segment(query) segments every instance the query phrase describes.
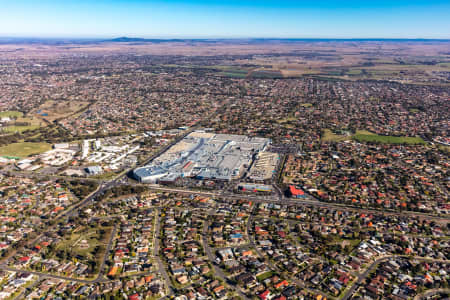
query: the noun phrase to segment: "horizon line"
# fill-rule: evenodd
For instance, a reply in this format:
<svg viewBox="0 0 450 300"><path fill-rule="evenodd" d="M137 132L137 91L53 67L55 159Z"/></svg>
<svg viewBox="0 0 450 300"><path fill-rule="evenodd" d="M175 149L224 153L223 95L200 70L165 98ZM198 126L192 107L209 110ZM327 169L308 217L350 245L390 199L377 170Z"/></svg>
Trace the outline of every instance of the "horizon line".
<svg viewBox="0 0 450 300"><path fill-rule="evenodd" d="M236 40L413 40L450 41L450 37L441 38L435 37L278 37L274 36L270 37L246 36L239 37L225 36L149 36L145 37L139 36L117 35L117 36L45 36L24 35L22 36L0 35L0 39L26 39L49 40L80 40L103 41L109 41L121 39L159 40Z"/></svg>

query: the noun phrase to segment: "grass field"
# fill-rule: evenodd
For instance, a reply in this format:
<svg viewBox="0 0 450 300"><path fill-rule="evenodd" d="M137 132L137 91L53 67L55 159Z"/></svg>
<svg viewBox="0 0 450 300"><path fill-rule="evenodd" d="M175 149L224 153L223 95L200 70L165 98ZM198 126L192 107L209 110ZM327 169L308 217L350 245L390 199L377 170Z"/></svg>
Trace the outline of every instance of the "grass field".
<svg viewBox="0 0 450 300"><path fill-rule="evenodd" d="M90 253L99 243L98 239L98 235L95 230L84 231L79 233L73 234L69 236L58 244L57 249L65 250L69 250L75 252L75 254L85 255ZM87 240L89 247L87 248L81 248L80 246L82 240Z"/></svg>
<svg viewBox="0 0 450 300"><path fill-rule="evenodd" d="M277 120L277 122L281 124L290 122L295 121L298 119L295 117L288 117L281 119Z"/></svg>
<svg viewBox="0 0 450 300"><path fill-rule="evenodd" d="M304 103L300 104L300 106L308 108L314 106L310 103Z"/></svg>
<svg viewBox="0 0 450 300"><path fill-rule="evenodd" d="M16 119L7 124L11 126L2 127L0 131L8 133L17 133L15 132L21 133L27 130L33 130L45 125L45 124L42 120L32 116L24 116L23 112L13 111L7 111L3 112L0 112L0 117L15 117ZM20 125L14 125L18 123Z"/></svg>
<svg viewBox="0 0 450 300"><path fill-rule="evenodd" d="M106 246L107 241L113 227L103 227L99 226L94 228L87 227L83 227L79 230L70 234L66 235L56 247L57 250L62 250L70 252L74 256L80 255L88 259L94 259L94 251L96 247L101 245ZM100 230L104 230L105 232L102 239L100 239ZM84 239L87 243L88 247L81 247Z"/></svg>
<svg viewBox="0 0 450 300"><path fill-rule="evenodd" d="M214 68L222 71L218 73L221 76L236 78L245 78L247 75L249 71L250 70L235 67L221 66L217 66Z"/></svg>
<svg viewBox="0 0 450 300"><path fill-rule="evenodd" d="M273 276L274 272L273 274L273 271L268 271L264 273L257 276L257 280L260 281L262 281Z"/></svg>
<svg viewBox="0 0 450 300"><path fill-rule="evenodd" d="M25 142L21 143L13 143L6 146L0 147L0 156L8 156L21 157L21 158L29 156L34 154L38 154L47 151L51 149L51 145L47 143L32 143Z"/></svg>
<svg viewBox="0 0 450 300"><path fill-rule="evenodd" d="M339 244L343 247L345 247L347 245L353 248L360 244L361 240L359 239L344 239L339 236L333 236L333 240L329 243L332 244Z"/></svg>
<svg viewBox="0 0 450 300"><path fill-rule="evenodd" d="M222 65L200 66L202 65L182 65L170 64L166 64L164 65L160 65L164 67L175 68L198 69L206 69L218 71L217 75L225 77L236 78L241 78L241 79L246 77L250 69L233 66L223 65Z"/></svg>
<svg viewBox="0 0 450 300"><path fill-rule="evenodd" d="M356 133L356 135L360 135L358 134L365 135L376 135L375 133L365 130L357 130Z"/></svg>
<svg viewBox="0 0 450 300"><path fill-rule="evenodd" d="M359 142L368 142L390 144L427 144L422 138L418 137L402 137L388 136L378 135L373 133L366 130L359 130L353 135L349 136L343 135L339 135L334 133L328 129L324 129L321 140L325 142L337 142L346 140L353 139Z"/></svg>
<svg viewBox="0 0 450 300"><path fill-rule="evenodd" d="M23 113L18 111L2 111L4 112L0 112L0 118L3 117L16 117L18 118L23 116Z"/></svg>
<svg viewBox="0 0 450 300"><path fill-rule="evenodd" d="M348 139L351 137L344 135L339 135L335 134L329 129L325 129L323 130L322 141L327 142L334 142L343 141Z"/></svg>
<svg viewBox="0 0 450 300"><path fill-rule="evenodd" d="M426 143L422 138L418 137L404 137L386 136L378 135L371 133L370 134L364 133L359 133L357 132L352 138L360 142L372 142L376 143L393 144L426 144Z"/></svg>
<svg viewBox="0 0 450 300"><path fill-rule="evenodd" d="M279 78L283 78L283 77L282 73L278 70L268 69L263 69L261 70L254 70L254 71L249 73L249 77L253 78L268 79Z"/></svg>
<svg viewBox="0 0 450 300"><path fill-rule="evenodd" d="M46 100L35 112L35 116L51 121L61 118L63 118L82 110L88 106L90 102L84 101L64 101Z"/></svg>
<svg viewBox="0 0 450 300"><path fill-rule="evenodd" d="M8 126L4 128L3 129L4 132L13 133L17 132L21 133L27 130L32 130L36 129L40 127L39 125L28 125L26 126Z"/></svg>
<svg viewBox="0 0 450 300"><path fill-rule="evenodd" d="M448 154L450 154L450 146L440 145L438 145L438 148Z"/></svg>
<svg viewBox="0 0 450 300"><path fill-rule="evenodd" d="M232 71L228 72L222 72L218 74L225 77L238 78L245 78L247 75L247 71L240 72L234 71L235 72Z"/></svg>

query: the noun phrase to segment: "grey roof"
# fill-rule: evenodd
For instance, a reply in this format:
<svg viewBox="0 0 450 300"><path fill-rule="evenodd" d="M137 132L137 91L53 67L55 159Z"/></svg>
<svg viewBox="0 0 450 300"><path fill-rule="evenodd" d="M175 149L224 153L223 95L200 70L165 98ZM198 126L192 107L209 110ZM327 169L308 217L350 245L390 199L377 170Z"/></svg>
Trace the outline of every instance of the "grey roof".
<svg viewBox="0 0 450 300"><path fill-rule="evenodd" d="M183 174L183 167L190 161L195 166L192 169L192 175L196 175L205 178L214 178L218 179L229 180L239 175L242 170L244 165L250 165L253 154L264 149L269 144L270 140L265 138L251 138L241 135L216 134L209 137L198 137L194 135L188 135L182 141L186 147L172 149L184 149L171 151L172 147L167 153L163 154L145 167L136 169L134 174L141 178L151 176L156 176L162 174Z"/></svg>

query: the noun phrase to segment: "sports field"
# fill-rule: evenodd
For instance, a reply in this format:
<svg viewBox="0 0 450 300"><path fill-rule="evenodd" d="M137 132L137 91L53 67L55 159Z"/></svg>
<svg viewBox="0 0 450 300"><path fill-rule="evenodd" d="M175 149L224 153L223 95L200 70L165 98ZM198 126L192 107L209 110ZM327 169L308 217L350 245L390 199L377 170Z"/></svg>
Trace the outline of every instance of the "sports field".
<svg viewBox="0 0 450 300"><path fill-rule="evenodd" d="M364 134L358 133L353 136L353 140L354 139L360 142L372 142L376 143L393 144L426 144L426 143L422 138L418 137L405 137L387 136L372 134Z"/></svg>
<svg viewBox="0 0 450 300"><path fill-rule="evenodd" d="M1 112L0 113L0 118L5 117L16 117L18 118L23 116L23 113L18 111L3 111Z"/></svg>
<svg viewBox="0 0 450 300"><path fill-rule="evenodd" d="M7 126L3 127L0 131L7 133L17 133L15 132L21 133L27 130L33 130L45 125L45 123L40 119L33 116L24 116L23 112L15 111L5 111L0 113L0 118L6 117L15 118L9 122L8 122Z"/></svg>
<svg viewBox="0 0 450 300"><path fill-rule="evenodd" d="M24 142L22 143L13 143L6 146L0 147L0 156L10 156L19 157L23 158L31 155L36 154L42 153L51 149L51 145L47 143L34 143Z"/></svg>
<svg viewBox="0 0 450 300"><path fill-rule="evenodd" d="M359 142L368 142L390 144L408 144L412 145L417 144L427 144L422 138L418 137L388 136L378 135L368 131L364 130L358 130L355 134L346 136L347 135L339 135L334 133L328 129L324 129L322 135L322 141L327 142L337 142L346 140L353 139Z"/></svg>
<svg viewBox="0 0 450 300"><path fill-rule="evenodd" d="M39 125L32 125L18 126L12 125L14 126L8 126L3 129L4 132L13 133L17 133L15 132L21 133L27 130L32 130L36 129L40 127Z"/></svg>

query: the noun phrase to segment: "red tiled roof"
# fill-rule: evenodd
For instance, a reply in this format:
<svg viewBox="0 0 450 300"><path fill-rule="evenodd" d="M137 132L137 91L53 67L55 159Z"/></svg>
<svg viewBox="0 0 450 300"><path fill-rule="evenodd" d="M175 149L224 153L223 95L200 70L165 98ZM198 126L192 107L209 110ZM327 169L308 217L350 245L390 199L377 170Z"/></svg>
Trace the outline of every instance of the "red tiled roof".
<svg viewBox="0 0 450 300"><path fill-rule="evenodd" d="M295 186L291 185L290 184L289 190L290 188L290 193L295 196L301 195L300 196L304 195L304 192L303 191L296 188Z"/></svg>

